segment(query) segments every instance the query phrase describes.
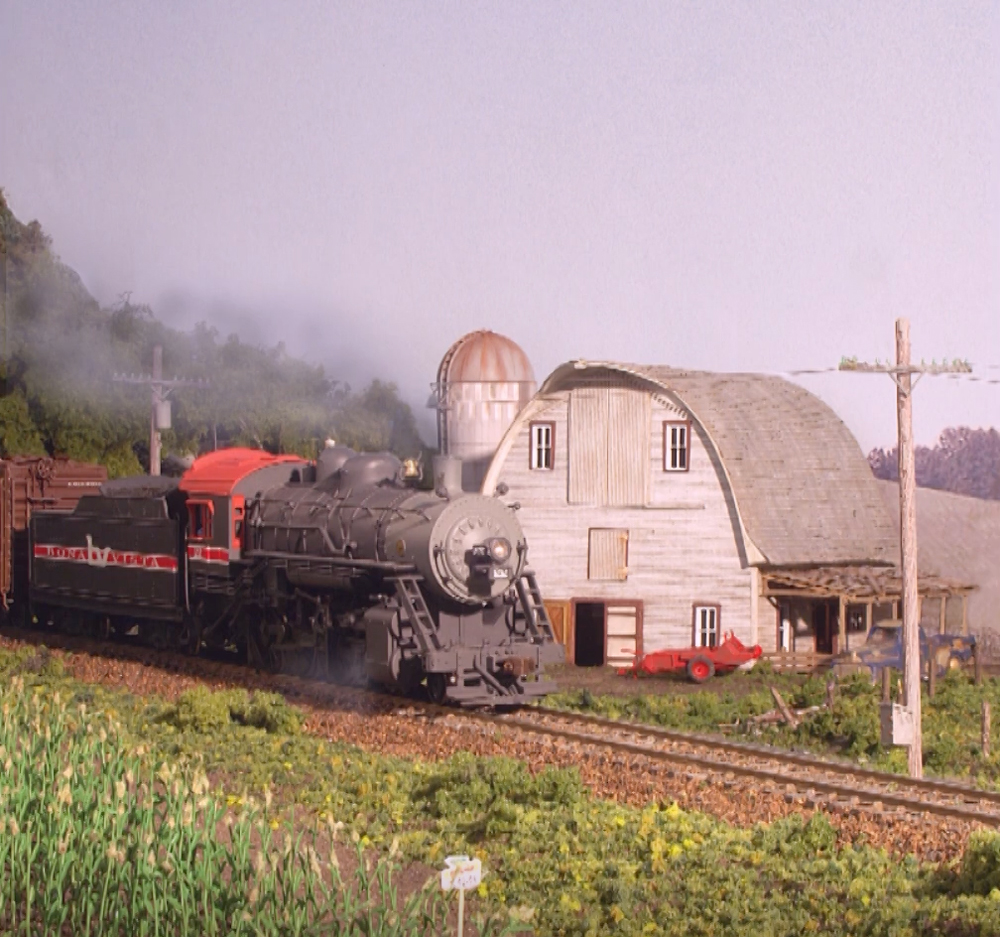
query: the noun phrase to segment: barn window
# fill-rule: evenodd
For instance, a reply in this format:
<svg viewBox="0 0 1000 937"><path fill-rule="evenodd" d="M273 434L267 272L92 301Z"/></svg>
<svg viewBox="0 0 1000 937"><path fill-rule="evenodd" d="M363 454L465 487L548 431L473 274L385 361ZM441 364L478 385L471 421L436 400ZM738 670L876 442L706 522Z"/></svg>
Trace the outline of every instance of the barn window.
<svg viewBox="0 0 1000 937"><path fill-rule="evenodd" d="M625 529L603 528L591 528L589 534L588 580L623 581L627 579L628 571L628 551L629 531Z"/></svg>
<svg viewBox="0 0 1000 937"><path fill-rule="evenodd" d="M689 422L664 422L664 470L678 472L688 471L689 466L690 426Z"/></svg>
<svg viewBox="0 0 1000 937"><path fill-rule="evenodd" d="M714 647L718 645L719 629L720 605L694 605L693 610L694 647Z"/></svg>
<svg viewBox="0 0 1000 937"><path fill-rule="evenodd" d="M554 465L554 447L555 425L551 422L532 422L530 426L530 470L552 470Z"/></svg>
<svg viewBox="0 0 1000 937"><path fill-rule="evenodd" d="M211 540L213 533L212 519L214 512L214 505L209 501L189 501L187 505L189 517L188 538L195 540Z"/></svg>

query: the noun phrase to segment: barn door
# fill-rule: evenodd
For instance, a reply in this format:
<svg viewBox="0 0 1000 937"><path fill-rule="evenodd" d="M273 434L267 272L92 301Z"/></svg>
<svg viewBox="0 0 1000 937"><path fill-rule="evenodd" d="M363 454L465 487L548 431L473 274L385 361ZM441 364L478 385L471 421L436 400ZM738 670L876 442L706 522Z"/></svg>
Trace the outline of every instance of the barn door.
<svg viewBox="0 0 1000 937"><path fill-rule="evenodd" d="M630 665L640 650L639 619L639 608L635 605L622 605L608 604L606 611L607 646L606 661L609 666L621 667Z"/></svg>

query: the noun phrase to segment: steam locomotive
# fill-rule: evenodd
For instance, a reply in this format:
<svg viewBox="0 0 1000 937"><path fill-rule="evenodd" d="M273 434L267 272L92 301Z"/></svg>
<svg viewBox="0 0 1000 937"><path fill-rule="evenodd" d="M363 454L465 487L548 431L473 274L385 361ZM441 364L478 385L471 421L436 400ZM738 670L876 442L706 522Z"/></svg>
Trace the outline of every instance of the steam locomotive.
<svg viewBox="0 0 1000 937"><path fill-rule="evenodd" d="M412 468L388 453L367 454L331 445L314 461L237 447L201 456L180 479L131 477L102 483L98 494L83 494L72 511L34 511L28 524L26 582L21 588L20 614L37 626L104 637L131 635L154 646L180 648L194 654L204 647L240 652L253 666L333 679L361 678L411 694L423 686L432 700L467 705L519 705L555 688L544 676L544 665L563 660L535 578L527 566L527 544L514 511L498 499L462 492L447 462L434 492L415 487Z"/></svg>

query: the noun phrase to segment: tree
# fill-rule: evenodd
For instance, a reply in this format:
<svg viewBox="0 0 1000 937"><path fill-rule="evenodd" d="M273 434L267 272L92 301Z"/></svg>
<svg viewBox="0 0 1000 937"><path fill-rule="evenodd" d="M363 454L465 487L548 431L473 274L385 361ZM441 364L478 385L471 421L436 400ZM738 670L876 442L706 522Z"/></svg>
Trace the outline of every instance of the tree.
<svg viewBox="0 0 1000 937"><path fill-rule="evenodd" d="M360 394L351 394L347 387L333 416L334 433L337 441L360 451L390 451L403 458L416 457L426 448L417 431L414 415L409 405L400 399L396 384L375 380Z"/></svg>
<svg viewBox="0 0 1000 937"><path fill-rule="evenodd" d="M412 413L392 384L375 381L358 395L328 378L323 368L289 356L282 344L270 348L249 344L232 334L222 341L217 331L202 322L186 334L158 322L149 306L134 303L126 292L112 308L102 309L71 270L52 252L50 240L37 221L24 226L12 215L0 189L0 244L6 252L7 296L0 396L0 448L6 454L47 452L105 464L112 475L139 472L148 456L150 396L110 379L116 373L147 373L155 345L162 346L164 375L205 380L208 386L172 390L173 428L163 433L164 445L186 454L238 443L313 457L329 435L359 449L392 451L407 458L423 450Z"/></svg>
<svg viewBox="0 0 1000 937"><path fill-rule="evenodd" d="M918 485L985 499L1000 499L1000 434L993 428L987 430L958 427L945 429L934 447L917 447L915 454L916 477ZM898 451L894 448L889 450L874 449L869 453L868 460L876 477L894 480L898 478Z"/></svg>

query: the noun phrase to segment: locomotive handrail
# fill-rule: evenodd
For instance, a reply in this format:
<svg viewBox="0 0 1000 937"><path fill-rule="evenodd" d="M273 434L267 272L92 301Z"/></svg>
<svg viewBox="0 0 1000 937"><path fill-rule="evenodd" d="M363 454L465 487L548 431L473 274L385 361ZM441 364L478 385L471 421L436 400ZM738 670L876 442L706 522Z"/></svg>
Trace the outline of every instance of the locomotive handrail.
<svg viewBox="0 0 1000 937"><path fill-rule="evenodd" d="M413 564L403 564L386 561L348 558L341 556L326 556L310 554L290 553L275 551L252 550L247 552L247 557L262 557L288 560L302 560L327 563L350 568L369 569L394 573L416 573L419 569Z"/></svg>
<svg viewBox="0 0 1000 937"><path fill-rule="evenodd" d="M298 524L286 521L283 525L284 529L302 531L318 531L329 550L337 556L343 556L347 548L345 540L345 547L341 548L337 547L330 538L325 526L316 524ZM254 551L259 552L263 554L263 551Z"/></svg>

